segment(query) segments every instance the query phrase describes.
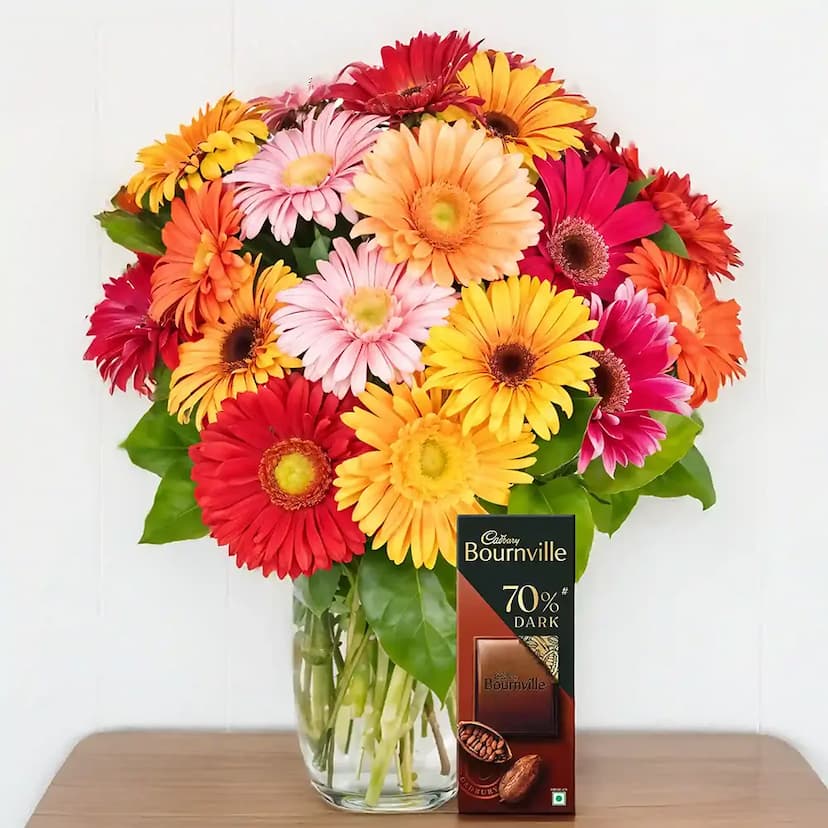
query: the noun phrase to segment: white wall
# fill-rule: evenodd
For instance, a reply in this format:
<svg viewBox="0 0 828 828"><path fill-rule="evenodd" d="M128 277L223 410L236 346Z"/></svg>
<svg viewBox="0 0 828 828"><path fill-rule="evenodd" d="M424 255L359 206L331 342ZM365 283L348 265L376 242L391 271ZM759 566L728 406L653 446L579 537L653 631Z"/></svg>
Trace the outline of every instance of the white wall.
<svg viewBox="0 0 828 828"><path fill-rule="evenodd" d="M696 186L720 199L746 263L732 292L742 303L750 376L708 410L703 445L718 483L719 505L703 516L692 502L646 501L612 543L600 542L578 594L578 707L581 726L763 731L787 738L828 779L825 479L825 317L828 106L824 92L828 14L820 1L776 3L654 0L494 3L481 0L376 2L232 0L46 3L30 1L0 15L0 175L0 283L3 391L0 550L0 828L21 826L73 742L93 730L129 726L285 726L292 722L289 680L289 585L237 570L209 540L140 549L136 544L156 478L132 467L116 445L144 410L140 400L106 395L91 365L82 362L86 315L100 296L100 283L126 261L90 218L131 171L134 150L190 116L199 105L233 87L242 95L270 92L356 59L373 59L382 43L424 28L470 27L492 45L539 56L598 106L600 126L637 140L645 161L692 172Z"/></svg>

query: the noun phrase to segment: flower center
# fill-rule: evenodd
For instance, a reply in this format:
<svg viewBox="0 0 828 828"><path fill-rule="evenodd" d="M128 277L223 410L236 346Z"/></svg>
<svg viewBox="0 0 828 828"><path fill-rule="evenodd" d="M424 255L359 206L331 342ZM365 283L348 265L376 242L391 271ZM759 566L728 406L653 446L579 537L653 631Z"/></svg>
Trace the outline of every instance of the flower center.
<svg viewBox="0 0 828 828"><path fill-rule="evenodd" d="M435 438L430 438L425 440L422 444L420 452L420 468L423 474L432 479L438 479L445 471L449 461L448 455Z"/></svg>
<svg viewBox="0 0 828 828"><path fill-rule="evenodd" d="M365 286L357 289L355 293L345 299L344 306L346 313L358 330L364 333L373 331L385 325L393 308L393 298L386 289Z"/></svg>
<svg viewBox="0 0 828 828"><path fill-rule="evenodd" d="M680 324L691 332L702 336L703 332L700 327L700 323L699 319L701 311L701 305L695 293L685 285L678 285L671 288L670 300L679 312L680 318Z"/></svg>
<svg viewBox="0 0 828 828"><path fill-rule="evenodd" d="M222 359L226 367L231 370L244 366L252 357L261 339L259 327L255 319L244 318L226 335L222 347Z"/></svg>
<svg viewBox="0 0 828 828"><path fill-rule="evenodd" d="M413 199L411 210L415 225L421 236L436 249L447 251L455 250L465 242L476 229L478 224L478 208L466 191L455 185L445 182L437 182L418 190Z"/></svg>
<svg viewBox="0 0 828 828"><path fill-rule="evenodd" d="M391 446L391 482L409 500L421 502L450 502L465 497L469 491L468 480L476 468L477 458L475 449L468 438L463 436L461 426L451 421L443 419L434 413L430 413L408 424L401 429L397 439Z"/></svg>
<svg viewBox="0 0 828 828"><path fill-rule="evenodd" d="M595 285L605 277L609 269L609 248L601 234L590 224L581 218L569 217L560 222L549 234L547 244L549 254L553 261L566 277L581 285Z"/></svg>
<svg viewBox="0 0 828 828"><path fill-rule="evenodd" d="M400 96L407 97L416 94L423 90L421 86L414 85L399 92Z"/></svg>
<svg viewBox="0 0 828 828"><path fill-rule="evenodd" d="M529 349L518 343L506 343L497 346L489 357L489 371L495 380L510 387L516 387L522 385L532 374L537 358Z"/></svg>
<svg viewBox="0 0 828 828"><path fill-rule="evenodd" d="M201 234L199 242L194 255L192 269L194 274L201 276L206 272L215 254L215 247L212 235L205 229Z"/></svg>
<svg viewBox="0 0 828 828"><path fill-rule="evenodd" d="M259 476L260 484L273 503L287 510L295 510L312 507L321 501L329 491L333 476L330 462L326 453L314 442L298 438L289 438L272 445L263 453L259 466Z"/></svg>
<svg viewBox="0 0 828 828"><path fill-rule="evenodd" d="M327 154L318 152L306 155L291 161L285 168L282 175L283 184L289 187L318 187L328 176L333 166L333 158Z"/></svg>
<svg viewBox="0 0 828 828"><path fill-rule="evenodd" d="M624 411L631 395L630 376L622 360L611 349L607 349L589 355L600 364L596 367L594 378L588 381L592 395L600 397L599 408L605 413L616 413Z"/></svg>
<svg viewBox="0 0 828 828"><path fill-rule="evenodd" d="M496 112L487 112L484 117L486 126L489 133L494 136L503 139L513 138L518 136L520 130L518 124L510 117L504 113Z"/></svg>

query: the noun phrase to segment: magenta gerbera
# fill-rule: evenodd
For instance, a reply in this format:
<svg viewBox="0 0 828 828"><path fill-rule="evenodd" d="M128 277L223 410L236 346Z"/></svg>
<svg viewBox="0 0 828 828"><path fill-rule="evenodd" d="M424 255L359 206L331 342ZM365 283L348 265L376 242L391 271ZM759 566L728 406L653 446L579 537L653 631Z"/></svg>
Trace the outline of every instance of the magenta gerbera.
<svg viewBox="0 0 828 828"><path fill-rule="evenodd" d="M526 252L520 271L551 281L563 288L571 288L581 295L597 294L608 301L625 278L618 266L627 263L627 255L641 239L661 229L663 221L651 204L640 201L618 206L629 180L626 169L612 169L608 160L600 155L585 164L575 151L567 150L564 158L556 161L537 159L538 185L534 194L545 228L537 245Z"/></svg>
<svg viewBox="0 0 828 828"><path fill-rule="evenodd" d="M179 332L171 321L161 325L148 314L151 298L151 276L157 257L139 253L137 262L127 268L121 276L112 279L104 285L105 298L96 306L91 316L88 334L94 338L84 355L85 360L94 360L102 377L110 383L110 393L116 388L125 391L130 382L135 390L146 396L150 396L154 387L153 373L159 356L171 370L178 365Z"/></svg>
<svg viewBox="0 0 828 828"><path fill-rule="evenodd" d="M445 37L421 32L406 44L397 41L394 46L386 46L381 49L382 66L371 66L361 62L352 64L342 72L347 81L332 85L333 96L342 98L344 108L386 116L398 120L409 114L438 113L452 105L468 108L483 101L467 94L465 84L458 79L458 73L475 53L476 45L469 42L469 35L452 31Z"/></svg>
<svg viewBox="0 0 828 828"><path fill-rule="evenodd" d="M381 122L380 118L338 111L336 104L329 104L313 119L306 120L301 128L283 130L276 133L254 158L238 166L226 179L236 184L235 204L243 212L242 233L245 238L255 237L261 231L265 221L269 221L274 237L283 244L288 244L295 233L299 216L333 231L339 213L353 223L357 218L356 213L340 196L351 189L354 175L362 169L362 157L373 145L379 134L376 128Z"/></svg>
<svg viewBox="0 0 828 828"><path fill-rule="evenodd" d="M251 99L250 103L262 109L261 118L266 124L271 133L284 129L301 126L315 108L335 98L331 91L331 84L323 79L313 78L305 85L294 85L276 96L262 96Z"/></svg>
<svg viewBox="0 0 828 828"><path fill-rule="evenodd" d="M590 318L598 319L598 326L588 336L603 345L603 350L589 355L599 363L589 384L594 395L600 399L588 427L579 457L578 470L580 474L599 455L608 474L613 477L617 465L642 465L646 457L657 451L665 433L664 426L649 414L653 411L670 412L689 415L691 411L688 401L693 387L666 373L674 361L670 349L674 324L665 316L657 317L644 289L636 293L631 281L627 280L617 288L614 300L605 306L599 297L592 295Z"/></svg>
<svg viewBox="0 0 828 828"><path fill-rule="evenodd" d="M369 371L385 383L409 381L413 373L423 368L420 344L426 341L430 327L443 323L456 298L454 290L420 278L406 271L404 266L389 263L380 249L363 242L355 252L346 239L335 238L329 261L317 263L319 274L310 276L299 285L283 291L277 296L284 305L273 317L278 327L280 349L291 356L302 357L305 376L311 380L321 380L323 390L343 397L350 390L356 395L364 391Z"/></svg>

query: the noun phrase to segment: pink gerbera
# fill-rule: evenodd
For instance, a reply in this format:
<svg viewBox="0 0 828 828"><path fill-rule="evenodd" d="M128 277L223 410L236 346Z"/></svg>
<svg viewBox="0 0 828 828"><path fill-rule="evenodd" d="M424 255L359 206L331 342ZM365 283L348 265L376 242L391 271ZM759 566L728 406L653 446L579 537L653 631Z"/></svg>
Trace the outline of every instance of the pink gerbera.
<svg viewBox="0 0 828 828"><path fill-rule="evenodd" d="M253 98L250 103L262 108L261 118L267 125L271 132L301 126L314 108L336 97L332 94L330 82L317 78L312 78L307 85L295 85L275 96L270 97L264 96Z"/></svg>
<svg viewBox="0 0 828 828"><path fill-rule="evenodd" d="M674 361L670 354L674 324L665 316L657 317L645 289L636 293L631 281L627 280L616 289L614 301L604 306L600 298L593 295L591 303L591 318L599 320L597 328L590 332L590 338L601 343L604 349L589 355L599 363L593 380L588 381L594 396L599 396L599 403L588 426L578 462L578 470L581 474L593 459L600 456L607 474L613 476L617 465L642 465L646 457L657 451L666 432L663 425L650 415L651 410L689 415L692 410L687 402L693 387L666 373Z"/></svg>
<svg viewBox="0 0 828 828"><path fill-rule="evenodd" d="M305 376L311 380L321 380L323 389L343 398L349 390L358 395L365 389L368 371L385 383L409 381L413 373L423 368L420 344L426 341L430 327L443 323L456 297L454 290L406 272L404 266L389 263L380 250L365 242L354 251L345 238L333 240L334 251L327 262L318 261L319 274L311 276L299 285L281 292L278 297L284 304L273 317L278 327L280 348L289 355L302 357Z"/></svg>
<svg viewBox="0 0 828 828"><path fill-rule="evenodd" d="M378 135L379 118L338 111L336 104L329 104L313 119L306 120L301 128L284 130L276 133L254 158L238 166L226 179L236 184L235 204L243 212L242 233L245 238L256 237L267 219L270 223L274 238L287 245L295 233L299 216L332 230L340 213L351 222L356 222L357 214L340 196L351 188L354 175L362 169L362 157L373 145Z"/></svg>
<svg viewBox="0 0 828 828"><path fill-rule="evenodd" d="M386 46L381 49L382 66L372 66L362 63L353 63L342 72L348 81L332 85L333 96L342 98L344 108L400 119L409 114L439 113L451 105L467 108L483 101L467 94L465 85L458 78L458 73L475 54L476 44L469 43L469 35L452 31L445 37L421 32L406 44L397 41L394 46Z"/></svg>
<svg viewBox="0 0 828 828"><path fill-rule="evenodd" d="M627 262L627 255L641 239L661 229L663 222L654 208L646 202L636 202L618 206L629 180L626 169L612 169L608 160L600 155L585 164L575 151L567 150L564 159L553 161L537 159L536 163L539 179L535 196L545 227L538 245L528 250L519 270L554 282L561 287L573 289L584 297L596 292L604 300L611 299L625 277L618 267Z"/></svg>
<svg viewBox="0 0 828 828"><path fill-rule="evenodd" d="M96 306L91 316L88 334L94 338L83 357L88 360L94 360L102 377L110 383L110 393L116 388L125 391L130 381L135 390L146 396L150 396L154 387L153 373L159 356L171 370L178 365L179 334L173 322L158 323L148 314L151 298L151 276L157 257L138 252L138 261L127 268L121 276L112 279L104 285L105 298Z"/></svg>

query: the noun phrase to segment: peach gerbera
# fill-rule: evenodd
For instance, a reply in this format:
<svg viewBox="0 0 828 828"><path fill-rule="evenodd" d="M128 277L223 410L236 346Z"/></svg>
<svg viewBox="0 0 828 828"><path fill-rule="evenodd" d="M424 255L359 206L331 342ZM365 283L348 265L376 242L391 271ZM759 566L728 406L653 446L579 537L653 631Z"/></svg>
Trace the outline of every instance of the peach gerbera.
<svg viewBox="0 0 828 828"><path fill-rule="evenodd" d="M534 209L528 172L521 168L521 156L504 152L501 142L463 121L451 125L432 119L424 121L416 134L406 127L384 133L364 159L365 171L355 176L354 189L348 197L353 207L366 216L352 228L352 238L371 233L391 263L406 263L409 271L418 274L429 273L438 284L448 286L456 280L465 285L517 274L522 250L537 243L542 222Z"/></svg>
<svg viewBox="0 0 828 828"><path fill-rule="evenodd" d="M152 277L152 302L149 314L158 321L173 313L175 324L192 334L203 322L217 323L223 308L236 290L252 278L254 269L249 254L242 256L238 253L242 245L238 237L241 215L233 205L233 189L222 185L221 181L213 181L197 190L187 190L182 198L176 198L171 205L171 220L163 227L162 238L166 252L157 264Z"/></svg>
<svg viewBox="0 0 828 828"><path fill-rule="evenodd" d="M745 376L744 363L746 356L740 333L739 304L733 300L723 301L719 300L704 268L699 264L661 250L651 240L645 239L629 256L631 262L619 268L630 276L636 287L646 289L658 315L667 315L675 324L674 335L679 351L676 364L678 378L694 387L694 392L689 402L695 408L707 400L714 401L722 384Z"/></svg>

